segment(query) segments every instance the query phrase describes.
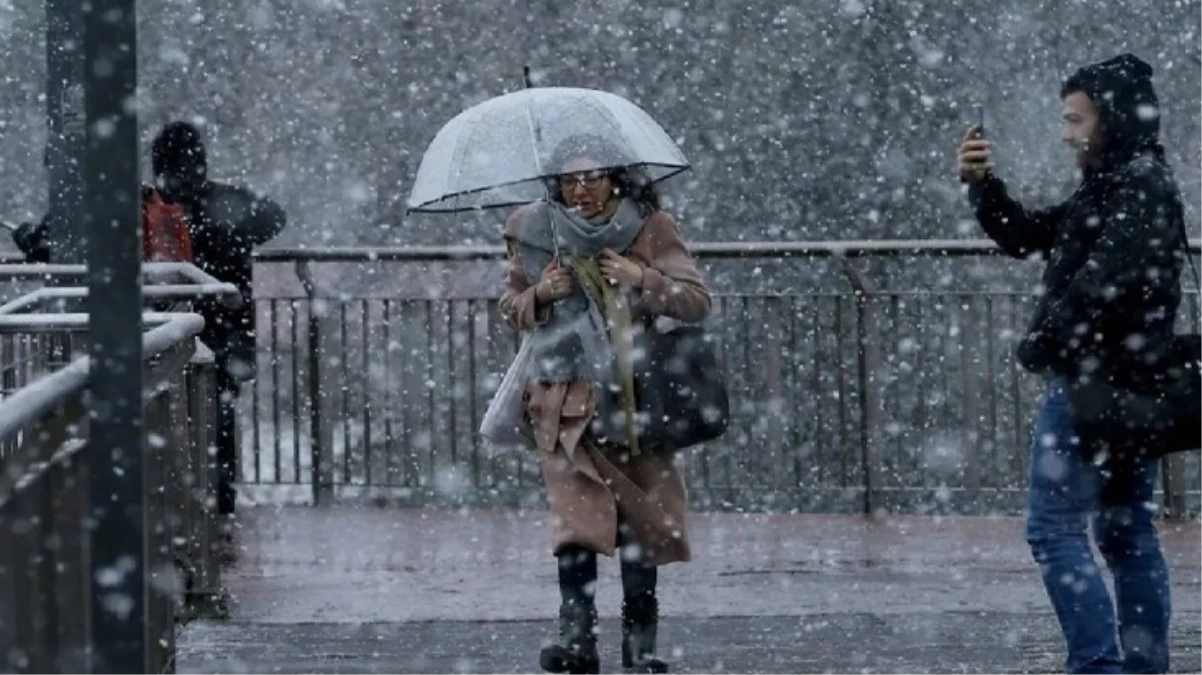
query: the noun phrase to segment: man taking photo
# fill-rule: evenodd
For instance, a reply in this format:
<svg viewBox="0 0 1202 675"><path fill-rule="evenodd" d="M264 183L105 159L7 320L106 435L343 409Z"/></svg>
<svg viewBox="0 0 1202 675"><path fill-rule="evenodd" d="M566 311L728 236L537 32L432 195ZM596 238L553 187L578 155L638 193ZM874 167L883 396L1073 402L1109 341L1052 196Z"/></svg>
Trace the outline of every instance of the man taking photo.
<svg viewBox="0 0 1202 675"><path fill-rule="evenodd" d="M1168 633L1171 610L1169 576L1153 520L1158 461L1154 458L1109 456L1073 425L1068 390L1081 378L1096 377L1131 388L1150 387L1173 348L1173 326L1181 296L1179 285L1186 247L1181 197L1159 141L1159 103L1152 84L1152 67L1135 56L1127 54L1079 69L1061 87L1063 139L1074 152L1084 179L1066 202L1043 210L1029 210L1009 196L1004 182L994 175L992 145L974 125L959 148L958 170L981 228L1008 254L1019 259L1039 255L1046 261L1039 298L1030 324L1017 349L1017 358L1026 370L1045 376L1049 387L1036 422L1032 440L1026 535L1067 644L1067 673L1162 673L1168 670ZM1090 528L1116 583L1117 612L1089 546Z"/></svg>

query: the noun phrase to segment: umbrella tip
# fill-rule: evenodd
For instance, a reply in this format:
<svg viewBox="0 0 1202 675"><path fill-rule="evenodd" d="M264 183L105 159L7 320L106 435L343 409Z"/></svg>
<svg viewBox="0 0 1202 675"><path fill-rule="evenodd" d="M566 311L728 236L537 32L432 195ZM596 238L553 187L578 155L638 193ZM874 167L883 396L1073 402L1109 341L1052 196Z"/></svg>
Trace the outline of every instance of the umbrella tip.
<svg viewBox="0 0 1202 675"><path fill-rule="evenodd" d="M531 88L533 87L531 79L531 71L530 66L527 64L523 66L523 80L525 88Z"/></svg>

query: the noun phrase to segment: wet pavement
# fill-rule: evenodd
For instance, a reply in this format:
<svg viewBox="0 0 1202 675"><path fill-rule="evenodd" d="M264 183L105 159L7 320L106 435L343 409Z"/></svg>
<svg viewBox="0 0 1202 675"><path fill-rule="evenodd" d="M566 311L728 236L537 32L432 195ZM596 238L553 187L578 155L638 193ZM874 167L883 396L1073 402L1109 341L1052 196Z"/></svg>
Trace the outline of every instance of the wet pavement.
<svg viewBox="0 0 1202 675"><path fill-rule="evenodd" d="M1049 672L1060 671L1063 647L1017 519L906 517L871 519L843 516L696 514L690 520L695 562L665 567L661 573L661 649L678 672ZM558 599L554 559L548 554L546 514L505 511L438 511L355 508L255 507L240 514L238 560L225 577L233 599L230 619L195 621L179 634L179 672L529 672L537 669L537 648L552 635ZM1166 524L1162 530L1174 582L1174 672L1202 672L1200 524ZM603 560L598 597L604 670L619 670L617 617L620 597L616 562Z"/></svg>

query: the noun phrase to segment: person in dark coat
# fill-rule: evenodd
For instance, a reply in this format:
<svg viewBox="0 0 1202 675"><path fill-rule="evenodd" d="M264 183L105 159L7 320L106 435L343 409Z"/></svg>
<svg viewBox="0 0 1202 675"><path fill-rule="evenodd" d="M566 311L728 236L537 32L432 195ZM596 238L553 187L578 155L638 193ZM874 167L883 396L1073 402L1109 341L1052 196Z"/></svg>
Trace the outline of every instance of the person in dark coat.
<svg viewBox="0 0 1202 675"><path fill-rule="evenodd" d="M218 424L217 457L219 465L218 512L231 515L235 510L237 461L236 430L236 400L242 383L253 377L255 370L255 317L252 296L253 248L272 239L285 228L286 216L279 205L242 187L209 179L206 149L199 128L187 122L177 121L164 125L153 141L151 158L156 188L166 202L184 205L187 214L196 266L219 280L237 285L244 299L240 306L232 307L217 300L199 300L194 308L206 321L200 340L214 352L218 366ZM48 231L44 223L25 223L13 232L13 240L31 263L49 261Z"/></svg>
<svg viewBox="0 0 1202 675"><path fill-rule="evenodd" d="M177 121L165 125L152 143L152 167L156 183L166 201L183 204L188 214L196 266L217 279L237 285L244 301L235 307L214 299L197 302L196 309L207 322L200 338L214 353L218 363L218 389L220 397L217 457L220 469L218 512L224 514L234 513L236 499L235 484L237 470L236 423L236 402L241 383L253 378L255 370L255 314L252 296L253 249L277 236L286 225L285 213L278 204L241 187L209 179L206 149L199 130L191 123Z"/></svg>
<svg viewBox="0 0 1202 675"><path fill-rule="evenodd" d="M1029 326L1016 351L1023 367L1048 379L1048 392L1034 427L1026 534L1067 643L1067 673L1167 672L1171 584L1153 520L1157 462L1150 459L1109 457L1085 446L1073 426L1067 395L1071 378L1096 377L1133 389L1148 384L1170 355L1186 246L1181 196L1159 140L1159 104L1152 82L1152 67L1135 56L1126 54L1079 69L1062 86L1064 141L1074 150L1084 179L1066 202L1043 210L1028 210L1010 196L1005 183L992 172L992 143L971 128L959 151L959 171L981 227L1007 254L1020 258L1040 256L1046 261L1039 298ZM1115 581L1118 614L1089 547L1090 527Z"/></svg>

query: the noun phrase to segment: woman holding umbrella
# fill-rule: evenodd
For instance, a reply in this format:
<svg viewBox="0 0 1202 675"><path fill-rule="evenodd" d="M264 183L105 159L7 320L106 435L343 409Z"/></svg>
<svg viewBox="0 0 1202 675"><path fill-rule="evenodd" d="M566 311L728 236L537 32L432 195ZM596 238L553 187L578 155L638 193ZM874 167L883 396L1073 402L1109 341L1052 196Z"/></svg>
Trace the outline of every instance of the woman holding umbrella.
<svg viewBox="0 0 1202 675"><path fill-rule="evenodd" d="M558 561L561 596L559 642L541 650L540 665L549 672L598 673L595 594L598 555L620 554L622 591L622 655L624 668L641 672L667 672L667 665L655 656L658 613L657 566L691 559L686 526L687 495L673 448L640 447L631 364L635 335L661 317L696 323L709 314L712 300L672 217L661 210L651 179L619 146L600 135L572 135L556 145L544 169L548 199L519 208L506 222L505 237L510 255L506 289L500 302L502 313L517 329L531 333L532 365L525 389L528 417L539 453L553 519L553 552Z"/></svg>
<svg viewBox="0 0 1202 675"><path fill-rule="evenodd" d="M672 138L646 112L619 96L598 90L539 86L505 94L470 107L442 126L425 152L408 201L410 212L447 213L519 206L505 224L510 266L501 308L508 320L528 337L505 379L518 386L497 392L480 428L488 441L505 445L521 438L537 446L553 517L553 553L558 557L561 594L560 640L542 651L539 663L550 672L597 672L595 587L598 554L620 553L623 594L623 666L640 672L666 672L668 666L655 656L658 609L656 595L657 567L689 558L685 483L675 462L677 450L717 437L724 429L729 407L712 352L696 326L654 331L658 318L697 323L710 313L711 299L672 217L661 210L653 185L690 168Z"/></svg>

